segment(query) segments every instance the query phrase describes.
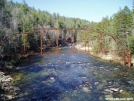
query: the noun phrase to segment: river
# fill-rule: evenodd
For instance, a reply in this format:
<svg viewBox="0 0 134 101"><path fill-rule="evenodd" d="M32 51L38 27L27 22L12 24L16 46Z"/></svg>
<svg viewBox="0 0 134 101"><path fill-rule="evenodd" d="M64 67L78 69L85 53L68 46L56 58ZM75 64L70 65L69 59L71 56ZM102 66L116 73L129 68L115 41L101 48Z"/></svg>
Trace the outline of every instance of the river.
<svg viewBox="0 0 134 101"><path fill-rule="evenodd" d="M131 68L121 66L121 65L116 63L112 63L98 59L88 54L83 53L77 54L72 54L66 53L68 54L48 54L32 56L29 57L25 60L20 63L16 72L11 73L12 77L13 77L15 82L15 86L19 87L20 91L16 98L12 101L104 101L109 100L111 101L114 100L113 98L119 99L121 100L125 99L124 101L131 99L131 101L134 97L134 69L129 69ZM65 52L69 51L69 48L65 48L67 49L60 50ZM111 100L109 98L112 98L112 99Z"/></svg>

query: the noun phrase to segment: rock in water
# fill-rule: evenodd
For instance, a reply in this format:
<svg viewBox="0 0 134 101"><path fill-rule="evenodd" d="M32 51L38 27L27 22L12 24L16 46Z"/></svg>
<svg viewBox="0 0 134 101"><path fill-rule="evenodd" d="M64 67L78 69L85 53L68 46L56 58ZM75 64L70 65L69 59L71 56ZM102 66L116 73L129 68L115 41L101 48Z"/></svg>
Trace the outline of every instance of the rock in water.
<svg viewBox="0 0 134 101"><path fill-rule="evenodd" d="M88 87L82 87L83 91L85 92L89 92L90 91Z"/></svg>
<svg viewBox="0 0 134 101"><path fill-rule="evenodd" d="M119 92L119 88L110 88L110 90L115 92Z"/></svg>
<svg viewBox="0 0 134 101"><path fill-rule="evenodd" d="M119 91L120 93L124 91L122 90Z"/></svg>
<svg viewBox="0 0 134 101"><path fill-rule="evenodd" d="M109 89L105 89L104 92L104 94L108 94L106 95L111 94L114 92Z"/></svg>
<svg viewBox="0 0 134 101"><path fill-rule="evenodd" d="M83 64L81 62L77 62L77 64Z"/></svg>
<svg viewBox="0 0 134 101"><path fill-rule="evenodd" d="M55 78L54 77L50 77L50 80L55 80Z"/></svg>
<svg viewBox="0 0 134 101"><path fill-rule="evenodd" d="M70 64L72 62L66 62L66 64Z"/></svg>
<svg viewBox="0 0 134 101"><path fill-rule="evenodd" d="M94 85L98 85L99 83L100 82L95 82Z"/></svg>
<svg viewBox="0 0 134 101"><path fill-rule="evenodd" d="M12 100L13 98L13 96L11 95L6 95L6 96L8 100Z"/></svg>

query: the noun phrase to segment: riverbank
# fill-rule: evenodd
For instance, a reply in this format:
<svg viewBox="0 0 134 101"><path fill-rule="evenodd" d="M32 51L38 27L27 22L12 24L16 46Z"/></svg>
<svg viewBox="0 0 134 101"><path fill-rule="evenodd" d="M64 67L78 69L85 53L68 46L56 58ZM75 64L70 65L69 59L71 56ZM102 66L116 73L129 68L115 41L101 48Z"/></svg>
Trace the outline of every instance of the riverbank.
<svg viewBox="0 0 134 101"><path fill-rule="evenodd" d="M102 59L108 61L112 62L112 61L117 63L121 63L121 58L123 57L119 57L116 53L112 53L112 51L110 54L110 52L106 54L101 53L97 53L93 52L91 47L87 48L89 47L85 47L81 45L83 44L79 44L74 47L81 51L85 51L89 52L87 51L91 52L88 54L92 54L91 55ZM132 57L131 63L134 64L134 60Z"/></svg>
<svg viewBox="0 0 134 101"><path fill-rule="evenodd" d="M16 97L19 93L20 92L20 88L15 86L14 87L14 82L13 78L9 75L7 75L3 72L0 71L0 101L4 101L11 100Z"/></svg>
<svg viewBox="0 0 134 101"><path fill-rule="evenodd" d="M12 55L8 56L1 56L0 59L0 101L6 101L11 100L17 97L20 91L20 88L15 86L14 85L15 81L16 82L10 74L10 72L16 70L16 65L22 61L23 60L27 58L29 56L23 55Z"/></svg>

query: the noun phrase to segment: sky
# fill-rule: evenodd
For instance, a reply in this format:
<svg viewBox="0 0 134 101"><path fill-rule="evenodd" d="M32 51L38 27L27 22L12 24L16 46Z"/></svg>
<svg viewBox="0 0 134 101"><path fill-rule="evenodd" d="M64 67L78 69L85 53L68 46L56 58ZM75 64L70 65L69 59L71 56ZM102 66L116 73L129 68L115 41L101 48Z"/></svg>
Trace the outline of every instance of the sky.
<svg viewBox="0 0 134 101"><path fill-rule="evenodd" d="M131 11L132 9L132 4L133 0L25 0L27 4L31 7L35 7L33 8L42 10L47 11L52 14L55 13L59 13L61 16L70 17L78 18L83 19L90 21L98 22L102 20L102 18L107 16L110 17L114 14L118 12L120 8L124 9L124 6L128 6ZM23 3L23 0L11 0L14 2Z"/></svg>

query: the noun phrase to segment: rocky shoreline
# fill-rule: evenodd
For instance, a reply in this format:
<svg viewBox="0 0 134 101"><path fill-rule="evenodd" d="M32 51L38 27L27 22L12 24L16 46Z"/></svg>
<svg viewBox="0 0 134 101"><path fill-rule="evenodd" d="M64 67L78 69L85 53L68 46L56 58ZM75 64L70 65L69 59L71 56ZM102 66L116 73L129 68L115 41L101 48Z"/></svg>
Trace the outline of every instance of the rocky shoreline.
<svg viewBox="0 0 134 101"><path fill-rule="evenodd" d="M19 93L20 89L19 87L14 86L14 82L12 77L10 75L6 75L4 72L0 72L0 101L4 101L11 100L16 97Z"/></svg>
<svg viewBox="0 0 134 101"><path fill-rule="evenodd" d="M24 56L5 56L2 58L1 56L0 61L0 101L6 101L11 100L17 97L18 94L19 96L20 88L15 86L14 87L14 82L15 82L13 78L10 76L9 71L12 71L16 69L15 64L19 63L22 59L27 58Z"/></svg>

